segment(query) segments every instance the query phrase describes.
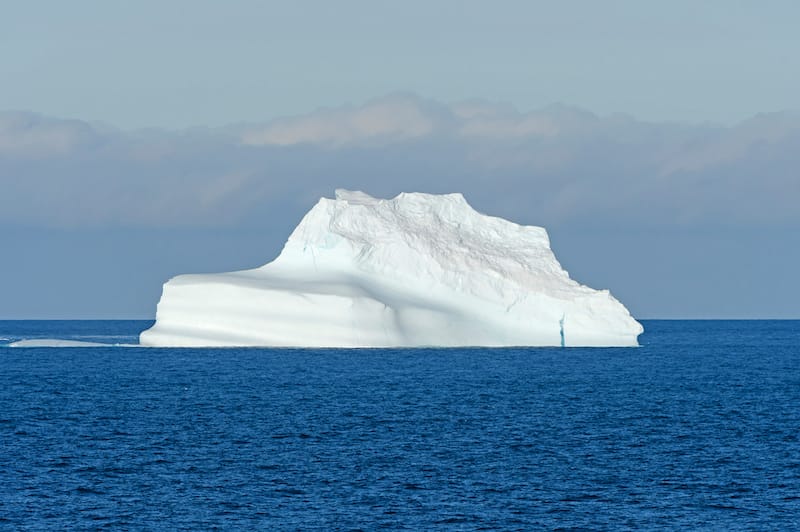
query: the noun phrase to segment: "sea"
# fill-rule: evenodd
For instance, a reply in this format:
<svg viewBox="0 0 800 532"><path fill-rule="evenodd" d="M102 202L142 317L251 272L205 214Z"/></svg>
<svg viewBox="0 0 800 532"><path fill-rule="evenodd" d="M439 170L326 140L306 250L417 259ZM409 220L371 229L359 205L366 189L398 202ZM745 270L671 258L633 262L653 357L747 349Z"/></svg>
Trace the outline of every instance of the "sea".
<svg viewBox="0 0 800 532"><path fill-rule="evenodd" d="M0 530L626 530L631 529L800 530L800 321L645 321L639 348L271 349L165 349L136 347L138 333L152 324L145 321L0 321ZM50 338L107 344L93 347L8 347L13 341Z"/></svg>

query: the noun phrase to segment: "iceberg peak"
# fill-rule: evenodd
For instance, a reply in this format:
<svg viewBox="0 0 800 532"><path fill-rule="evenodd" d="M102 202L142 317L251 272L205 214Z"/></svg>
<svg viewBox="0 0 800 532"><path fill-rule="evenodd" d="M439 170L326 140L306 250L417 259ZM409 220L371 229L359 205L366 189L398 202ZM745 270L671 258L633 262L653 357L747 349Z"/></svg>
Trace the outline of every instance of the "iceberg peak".
<svg viewBox="0 0 800 532"><path fill-rule="evenodd" d="M346 202L353 205L370 205L379 201L381 201L361 191L352 191L344 189L335 189L335 199Z"/></svg>
<svg viewBox="0 0 800 532"><path fill-rule="evenodd" d="M143 345L260 345L348 347L502 345L636 345L642 327L608 291L593 290L570 279L553 254L546 231L542 227L526 226L476 212L461 194L402 193L391 199L377 199L363 192L336 189L334 199L322 198L302 219L275 260L255 270L209 275L182 275L165 284L154 327L141 335Z"/></svg>

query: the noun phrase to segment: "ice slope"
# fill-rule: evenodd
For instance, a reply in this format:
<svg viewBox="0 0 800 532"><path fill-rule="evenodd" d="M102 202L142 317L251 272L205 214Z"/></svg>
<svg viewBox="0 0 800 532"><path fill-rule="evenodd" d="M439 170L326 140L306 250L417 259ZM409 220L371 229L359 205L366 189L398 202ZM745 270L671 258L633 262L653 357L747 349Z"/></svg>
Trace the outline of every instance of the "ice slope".
<svg viewBox="0 0 800 532"><path fill-rule="evenodd" d="M552 254L546 231L541 227L523 226L473 210L461 194L435 195L405 192L392 199L377 199L360 192L337 190L335 199L322 198L304 217L274 261L254 270L204 275L181 275L166 282L157 310L156 324L141 334L140 343L155 346L293 346L316 347L464 346L635 346L643 328L607 290L597 291L573 281Z"/></svg>

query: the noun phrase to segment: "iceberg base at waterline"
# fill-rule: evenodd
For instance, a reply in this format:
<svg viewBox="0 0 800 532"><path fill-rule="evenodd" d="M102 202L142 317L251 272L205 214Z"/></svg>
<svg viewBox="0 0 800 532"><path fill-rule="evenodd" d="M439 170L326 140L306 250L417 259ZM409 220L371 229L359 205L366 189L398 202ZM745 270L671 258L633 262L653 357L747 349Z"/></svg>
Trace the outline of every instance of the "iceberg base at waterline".
<svg viewBox="0 0 800 532"><path fill-rule="evenodd" d="M141 333L140 344L154 346L412 347L419 346L635 346L643 328L607 290L594 290L572 280L553 255L546 231L541 227L524 226L476 212L460 194L437 195L405 192L392 199L377 199L360 192L337 190L335 199L322 198L304 217L274 261L256 269L228 273L178 276L165 283L153 327Z"/></svg>

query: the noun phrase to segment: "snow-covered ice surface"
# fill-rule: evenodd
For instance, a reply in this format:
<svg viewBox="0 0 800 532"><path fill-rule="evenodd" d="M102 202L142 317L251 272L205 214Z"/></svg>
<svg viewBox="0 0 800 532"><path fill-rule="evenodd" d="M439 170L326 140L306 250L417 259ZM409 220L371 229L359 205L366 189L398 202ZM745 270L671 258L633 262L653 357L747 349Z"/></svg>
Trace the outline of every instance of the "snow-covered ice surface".
<svg viewBox="0 0 800 532"><path fill-rule="evenodd" d="M337 190L335 199L322 198L304 217L274 261L254 270L215 274L177 276L166 283L157 309L156 324L139 336L142 346L277 346L322 347L466 346L635 346L643 328L607 290L597 291L573 281L552 253L546 231L541 227L524 226L474 211L461 194L435 195L405 192L392 199L377 199L361 192Z"/></svg>

